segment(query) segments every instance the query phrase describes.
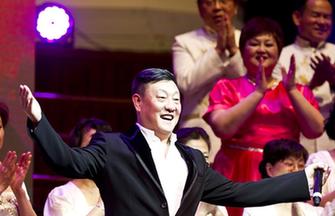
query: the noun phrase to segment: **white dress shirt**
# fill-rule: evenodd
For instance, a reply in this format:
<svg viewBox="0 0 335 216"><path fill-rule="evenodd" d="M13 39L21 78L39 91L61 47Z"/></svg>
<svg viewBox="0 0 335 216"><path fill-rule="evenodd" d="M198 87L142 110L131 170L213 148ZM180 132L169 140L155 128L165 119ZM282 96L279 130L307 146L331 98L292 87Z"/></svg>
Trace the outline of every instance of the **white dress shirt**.
<svg viewBox="0 0 335 216"><path fill-rule="evenodd" d="M188 174L188 169L186 163L175 145L177 139L175 134L171 134L170 140L169 144L162 143L160 139L154 134L154 131L145 128L137 123L148 144L150 148L153 159L159 178L162 187L168 204L169 215L175 215L178 210L179 209L186 181Z"/></svg>

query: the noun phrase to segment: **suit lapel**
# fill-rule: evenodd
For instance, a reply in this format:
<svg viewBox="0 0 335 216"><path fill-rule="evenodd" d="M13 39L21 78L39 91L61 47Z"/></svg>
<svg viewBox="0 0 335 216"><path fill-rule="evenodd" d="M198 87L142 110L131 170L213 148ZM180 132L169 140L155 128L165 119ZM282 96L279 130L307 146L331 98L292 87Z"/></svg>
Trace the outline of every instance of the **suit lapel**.
<svg viewBox="0 0 335 216"><path fill-rule="evenodd" d="M137 126L132 127L127 133L123 134L121 137L135 155L135 156L149 177L157 188L162 194L164 197L164 192L161 185L158 175L151 153L149 146L144 137ZM183 203L187 203L187 197L192 193L193 186L196 181L198 175L198 171L193 157L191 152L189 148L187 148L182 144L176 142L176 146L187 165L188 169L188 176L185 184L182 201L180 206L183 207ZM181 208L177 212L183 211Z"/></svg>
<svg viewBox="0 0 335 216"><path fill-rule="evenodd" d="M186 147L182 144L178 142L176 142L176 146L187 165L188 169L188 175L184 189L183 197L182 201L186 197L192 188L198 174L198 170L196 169L196 165L193 157L192 154L188 148L184 148Z"/></svg>
<svg viewBox="0 0 335 216"><path fill-rule="evenodd" d="M164 194L155 165L151 154L151 150L149 146L144 137L137 126L134 126L126 133L121 137L135 155L135 156L143 168L155 185L164 196Z"/></svg>
<svg viewBox="0 0 335 216"><path fill-rule="evenodd" d="M180 206L176 214L176 216L190 215L189 214L189 209L190 207L191 209L194 204L194 193L198 193L199 192L195 189L199 189L196 187L194 187L198 174L198 170L192 153L189 148L186 148L183 144L176 142L176 146L184 159L187 165L188 169L188 176L185 185L182 199L180 205Z"/></svg>

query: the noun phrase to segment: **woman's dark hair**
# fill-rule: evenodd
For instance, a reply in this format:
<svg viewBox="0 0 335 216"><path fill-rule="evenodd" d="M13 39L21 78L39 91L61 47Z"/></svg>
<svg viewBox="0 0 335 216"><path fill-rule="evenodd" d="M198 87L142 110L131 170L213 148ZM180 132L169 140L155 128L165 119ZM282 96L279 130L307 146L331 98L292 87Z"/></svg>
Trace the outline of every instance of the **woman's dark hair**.
<svg viewBox="0 0 335 216"><path fill-rule="evenodd" d="M242 54L245 48L247 41L259 35L265 34L269 34L273 36L277 44L279 53L280 53L282 49L284 44L283 33L281 27L278 22L275 21L269 18L263 17L255 17L251 19L244 25L244 26L242 30L239 42L239 48Z"/></svg>
<svg viewBox="0 0 335 216"><path fill-rule="evenodd" d="M8 106L4 103L0 102L0 114L3 126L4 128L7 124L9 119L9 111Z"/></svg>
<svg viewBox="0 0 335 216"><path fill-rule="evenodd" d="M204 129L199 127L189 127L187 128L181 128L176 131L177 136L177 140L181 143L185 144L190 140L195 140L204 139L210 151L211 147L210 140L208 135Z"/></svg>
<svg viewBox="0 0 335 216"><path fill-rule="evenodd" d="M94 129L98 132L108 132L112 131L112 129L109 123L103 120L95 118L87 118L89 119L84 118L86 119L81 119L77 124L72 130L70 133L69 140L69 142L70 146L75 147L80 147L84 133L88 131L90 129Z"/></svg>
<svg viewBox="0 0 335 216"><path fill-rule="evenodd" d="M335 104L334 102L332 109L330 111L329 117L326 119L325 124L325 130L327 134L330 139L335 140Z"/></svg>
<svg viewBox="0 0 335 216"><path fill-rule="evenodd" d="M266 170L266 164L269 163L273 165L278 162L284 160L289 157L299 158L303 158L305 163L306 162L308 157L308 153L307 151L301 144L294 140L288 139L276 139L278 140L274 140L267 142L264 148L263 153L263 158L259 165L259 171L262 177L263 178L267 178L269 177Z"/></svg>
<svg viewBox="0 0 335 216"><path fill-rule="evenodd" d="M150 69L145 69L139 72L134 78L132 82L131 93L132 95L136 93L143 94L144 92L144 86L149 83L155 83L164 80L168 80L173 81L177 86L176 80L173 74L169 71L165 69L155 68L148 68Z"/></svg>

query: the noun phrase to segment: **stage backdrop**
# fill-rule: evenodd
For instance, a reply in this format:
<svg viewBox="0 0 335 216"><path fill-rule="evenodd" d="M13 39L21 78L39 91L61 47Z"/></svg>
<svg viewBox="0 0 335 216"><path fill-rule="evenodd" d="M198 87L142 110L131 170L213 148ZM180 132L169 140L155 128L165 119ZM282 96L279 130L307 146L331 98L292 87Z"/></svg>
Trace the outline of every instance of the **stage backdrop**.
<svg viewBox="0 0 335 216"><path fill-rule="evenodd" d="M10 119L6 129L4 148L0 152L1 161L8 150L15 150L20 154L27 150L32 150L32 143L26 132L26 118L20 106L18 95L19 84L24 83L34 88L34 28L35 4L34 0L1 0L0 3L0 100L8 104L10 111ZM26 180L27 187L31 196L31 179L32 165L29 174Z"/></svg>

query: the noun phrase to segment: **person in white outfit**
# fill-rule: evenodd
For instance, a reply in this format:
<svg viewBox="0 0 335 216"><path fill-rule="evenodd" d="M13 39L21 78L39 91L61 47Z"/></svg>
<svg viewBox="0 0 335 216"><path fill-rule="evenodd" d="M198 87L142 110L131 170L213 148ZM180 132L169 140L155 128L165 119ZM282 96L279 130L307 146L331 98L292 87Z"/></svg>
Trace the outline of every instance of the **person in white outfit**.
<svg viewBox="0 0 335 216"><path fill-rule="evenodd" d="M215 136L211 128L202 118L208 107L208 95L217 81L222 78L237 78L245 73L243 63L237 45L240 34L240 30L235 29L232 23L233 19L237 13L238 7L237 0L197 0L200 15L205 25L198 29L176 36L172 49L173 53L173 71L176 77L178 86L183 96L182 102L183 108L179 127L203 127L209 135L211 140L212 147L209 158L212 163L216 153L219 150L221 143L220 139Z"/></svg>
<svg viewBox="0 0 335 216"><path fill-rule="evenodd" d="M319 151L310 155L308 159L307 164L310 164L314 162L321 162L326 164L330 167L331 171L329 177L325 183L322 188L322 192L323 196L320 205L324 206L328 203L326 202L331 202L334 200L335 196L335 144L332 149ZM330 113L329 117L326 121L325 126L325 130L330 139L335 140L335 104L334 104Z"/></svg>
<svg viewBox="0 0 335 216"><path fill-rule="evenodd" d="M308 157L308 152L301 144L293 140L287 139L276 139L268 142L264 147L263 158L259 166L259 171L263 178L270 178L305 169L305 164ZM316 207L306 202L286 202L288 203L283 203L264 206L256 207L249 207L244 209L243 216L269 216L267 215L276 216L330 216L334 215L334 209L335 203L329 203L325 208L321 207Z"/></svg>
<svg viewBox="0 0 335 216"><path fill-rule="evenodd" d="M104 211L104 207L99 190L93 180L87 179L73 179L64 185L54 188L49 194L44 206L44 216L74 216L72 215L81 216L101 216L105 215ZM70 144L75 147L83 148L89 145L89 143L93 135L98 131L102 131L104 132L111 131L110 125L106 122L102 120L94 118L87 119L82 119L71 132L70 137Z"/></svg>
<svg viewBox="0 0 335 216"><path fill-rule="evenodd" d="M302 0L297 2L296 9L293 13L292 17L298 31L295 42L283 48L279 61L281 65L288 69L291 55L294 54L296 62L296 82L301 84L308 85L312 89L315 96L319 103L321 113L326 118L328 117L329 109L332 105L333 97L331 86L334 86L335 81L334 77L335 71L334 60L335 62L335 45L326 41L331 34L332 26L332 6L329 0ZM314 139L308 139L302 136L300 140L301 144L311 153L320 150L332 149L335 143L329 139L325 133L321 137Z"/></svg>

